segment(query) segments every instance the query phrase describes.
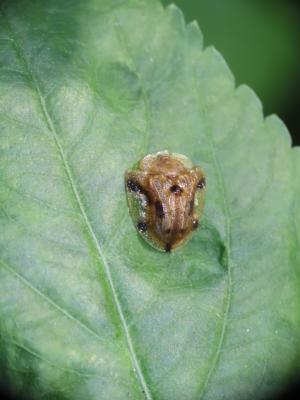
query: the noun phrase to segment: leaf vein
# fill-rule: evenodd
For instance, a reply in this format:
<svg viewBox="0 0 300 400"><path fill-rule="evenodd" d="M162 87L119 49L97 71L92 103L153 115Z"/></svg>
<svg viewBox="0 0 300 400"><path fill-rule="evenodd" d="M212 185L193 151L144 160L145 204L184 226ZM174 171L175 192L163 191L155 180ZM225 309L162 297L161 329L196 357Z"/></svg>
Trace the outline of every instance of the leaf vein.
<svg viewBox="0 0 300 400"><path fill-rule="evenodd" d="M219 336L213 356L210 362L210 366L199 392L199 397L200 399L204 398L208 385L219 362L225 339L231 304L233 282L232 275L231 244L231 218L224 178L221 171L222 171L221 166L216 154L215 145L212 135L212 133L208 125L205 131L209 144L212 160L221 194L223 201L222 206L225 219L225 234L224 243L226 251L227 282L223 305L223 316L221 322L221 327ZM205 107L199 96L198 86L196 77L194 76L196 92L201 111L204 119L207 121L207 115Z"/></svg>

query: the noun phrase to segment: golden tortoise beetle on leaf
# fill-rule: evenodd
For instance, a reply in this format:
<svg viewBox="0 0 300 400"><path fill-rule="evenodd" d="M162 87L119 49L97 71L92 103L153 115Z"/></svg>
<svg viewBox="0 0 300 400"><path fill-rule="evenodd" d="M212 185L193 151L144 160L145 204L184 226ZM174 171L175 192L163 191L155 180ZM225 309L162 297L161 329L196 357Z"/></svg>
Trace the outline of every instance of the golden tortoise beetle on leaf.
<svg viewBox="0 0 300 400"><path fill-rule="evenodd" d="M151 246L159 250L168 252L179 247L188 240L194 230L198 227L200 218L203 212L206 182L204 172L198 167L193 165L187 157L183 155L166 151L162 151L154 154L149 154L139 161L135 167L125 172L125 184L130 214L138 231Z"/></svg>

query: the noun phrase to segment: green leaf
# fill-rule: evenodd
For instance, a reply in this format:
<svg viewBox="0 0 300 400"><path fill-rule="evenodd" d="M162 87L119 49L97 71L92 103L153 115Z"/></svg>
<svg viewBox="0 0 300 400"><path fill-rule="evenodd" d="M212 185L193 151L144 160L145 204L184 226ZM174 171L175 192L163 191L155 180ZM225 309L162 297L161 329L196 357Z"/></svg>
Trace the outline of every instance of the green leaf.
<svg viewBox="0 0 300 400"><path fill-rule="evenodd" d="M269 392L279 390L299 369L299 317L300 165L299 149L291 149L289 134L275 115L263 120L260 102L249 88L242 86L236 89L233 78L221 56L212 48L203 49L201 33L195 23L186 26L179 10L173 6L165 10L154 0L25 1L1 1L0 33L1 225L0 310L0 378L14 392L47 399L125 400L146 399L170 400L262 398ZM205 214L202 226L186 246L171 254L158 253L139 238L128 214L123 179L124 171L145 154L165 149L184 154L206 171L208 185Z"/></svg>

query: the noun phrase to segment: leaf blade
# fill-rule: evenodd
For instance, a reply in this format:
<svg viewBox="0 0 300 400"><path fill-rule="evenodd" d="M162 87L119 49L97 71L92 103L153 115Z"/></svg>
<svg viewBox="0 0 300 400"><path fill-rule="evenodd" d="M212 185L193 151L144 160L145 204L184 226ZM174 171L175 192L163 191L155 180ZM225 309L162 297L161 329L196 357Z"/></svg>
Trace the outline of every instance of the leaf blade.
<svg viewBox="0 0 300 400"><path fill-rule="evenodd" d="M16 367L14 360L22 360L25 371L16 372L21 391L26 387L28 368L39 389L56 398L76 398L76 393L85 393L85 398L117 398L221 398L254 391L263 373L261 397L270 390L270 375L282 382L291 369L295 344L286 345L286 336L296 337L296 307L291 311L283 304L290 300L295 306L297 289L292 281L294 265L289 253L293 240L280 244L281 230L293 239L285 213L293 196L290 186L293 170L289 146L280 123L273 118L263 121L261 107L255 96L246 87L235 90L233 79L224 62L213 49L202 50L201 34L194 25L186 28L181 14L173 6L165 11L155 2L110 3L93 1L84 6L71 0L63 6L51 2L36 9L30 1L22 11L14 4L6 7L20 44L31 65L22 71L22 59L12 58L10 70L23 72L18 80L2 81L3 93L14 93L4 99L6 117L1 119L9 151L4 166L7 189L5 193L6 248L2 254L30 284L66 312L52 313L5 274L1 280L6 296L1 308L1 322L8 337L31 355L27 358L6 348L1 368ZM165 149L185 153L207 171L209 188L204 226L188 246L171 255L158 254L139 241L129 219L123 187L123 172L145 152ZM11 324L6 308L12 306L10 288L16 286L23 295L15 297L13 311L19 328ZM282 285L284 302L273 300L272 291ZM46 14L53 26L52 31L38 24ZM20 93L28 108L12 102L16 93ZM273 184L282 186L280 194L270 208L270 200L276 194ZM271 251L276 251L273 270L267 255ZM232 148L244 151L247 164L237 152L232 156ZM285 354L273 356L274 342ZM72 25L76 25L79 36L75 41ZM258 304L254 295L264 289ZM268 228L278 249L268 237ZM231 383L238 372L239 383ZM26 24L31 19L36 30ZM247 354L234 348L249 349ZM272 339L275 329L280 337ZM252 349L257 341L259 350Z"/></svg>

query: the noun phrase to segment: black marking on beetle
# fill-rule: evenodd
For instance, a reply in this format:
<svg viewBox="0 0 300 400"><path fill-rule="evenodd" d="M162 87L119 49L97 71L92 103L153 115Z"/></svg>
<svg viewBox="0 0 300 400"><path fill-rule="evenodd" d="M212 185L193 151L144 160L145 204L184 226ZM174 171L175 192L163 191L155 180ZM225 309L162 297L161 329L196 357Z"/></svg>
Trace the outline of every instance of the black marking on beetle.
<svg viewBox="0 0 300 400"><path fill-rule="evenodd" d="M189 206L189 210L188 215L192 215L194 207L194 200L191 200Z"/></svg>
<svg viewBox="0 0 300 400"><path fill-rule="evenodd" d="M165 251L169 253L171 252L172 246L170 243L167 243L165 246Z"/></svg>
<svg viewBox="0 0 300 400"><path fill-rule="evenodd" d="M127 188L132 191L135 192L140 192L141 190L141 188L139 184L135 181L131 179L128 179L127 182Z"/></svg>
<svg viewBox="0 0 300 400"><path fill-rule="evenodd" d="M194 219L193 222L193 229L196 229L198 227L199 223L198 219Z"/></svg>
<svg viewBox="0 0 300 400"><path fill-rule="evenodd" d="M197 183L197 188L202 189L204 189L206 185L206 181L204 177Z"/></svg>
<svg viewBox="0 0 300 400"><path fill-rule="evenodd" d="M137 229L142 232L146 232L147 230L147 223L143 221L140 221L137 225Z"/></svg>
<svg viewBox="0 0 300 400"><path fill-rule="evenodd" d="M174 185L170 187L170 191L176 195L180 195L182 192L183 191L181 187L175 184L176 185Z"/></svg>
<svg viewBox="0 0 300 400"><path fill-rule="evenodd" d="M156 213L157 217L162 218L164 217L164 212L162 204L158 199L155 203L155 205Z"/></svg>

